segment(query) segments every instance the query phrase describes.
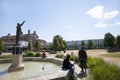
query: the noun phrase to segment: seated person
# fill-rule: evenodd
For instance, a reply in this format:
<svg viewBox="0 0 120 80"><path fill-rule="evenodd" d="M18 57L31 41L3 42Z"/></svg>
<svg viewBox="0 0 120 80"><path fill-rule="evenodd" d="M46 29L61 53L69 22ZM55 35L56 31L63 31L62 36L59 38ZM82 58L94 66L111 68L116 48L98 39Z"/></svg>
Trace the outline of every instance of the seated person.
<svg viewBox="0 0 120 80"><path fill-rule="evenodd" d="M70 60L70 55L68 53L66 57L63 61L62 68L64 70L66 70L72 68L74 65L70 62L69 58Z"/></svg>
<svg viewBox="0 0 120 80"><path fill-rule="evenodd" d="M45 50L42 54L42 58L46 58Z"/></svg>
<svg viewBox="0 0 120 80"><path fill-rule="evenodd" d="M70 59L70 55L68 53L67 55L63 62L62 66L62 70L69 70L70 74L70 76L74 76L74 68L75 70L74 64L71 63L69 59Z"/></svg>

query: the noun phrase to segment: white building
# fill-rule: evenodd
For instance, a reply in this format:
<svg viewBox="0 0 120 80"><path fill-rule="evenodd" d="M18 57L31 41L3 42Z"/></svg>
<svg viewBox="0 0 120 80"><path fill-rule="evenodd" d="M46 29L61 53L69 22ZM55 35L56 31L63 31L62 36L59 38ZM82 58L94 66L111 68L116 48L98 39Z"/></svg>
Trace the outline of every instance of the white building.
<svg viewBox="0 0 120 80"><path fill-rule="evenodd" d="M69 49L73 49L76 43L78 47L79 50L81 47L81 41L84 41L85 44L87 49L87 45L89 40L77 40L75 41L66 41L68 48ZM91 40L95 45L96 43L96 47L99 48L103 48L103 39L91 39Z"/></svg>

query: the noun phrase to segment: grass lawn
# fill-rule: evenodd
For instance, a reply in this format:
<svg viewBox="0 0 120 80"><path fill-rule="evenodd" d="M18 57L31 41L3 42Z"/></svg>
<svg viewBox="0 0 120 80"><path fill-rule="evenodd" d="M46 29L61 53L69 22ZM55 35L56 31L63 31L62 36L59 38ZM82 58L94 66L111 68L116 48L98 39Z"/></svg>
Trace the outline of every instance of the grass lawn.
<svg viewBox="0 0 120 80"><path fill-rule="evenodd" d="M102 54L102 56L111 57L113 57L120 58L120 52L116 52L112 53Z"/></svg>

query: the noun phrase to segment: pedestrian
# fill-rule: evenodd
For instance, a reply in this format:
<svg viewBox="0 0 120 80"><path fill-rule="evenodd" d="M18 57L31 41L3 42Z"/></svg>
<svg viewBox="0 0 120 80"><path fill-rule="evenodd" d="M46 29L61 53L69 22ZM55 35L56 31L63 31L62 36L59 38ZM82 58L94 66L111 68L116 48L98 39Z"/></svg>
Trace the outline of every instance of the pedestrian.
<svg viewBox="0 0 120 80"><path fill-rule="evenodd" d="M86 74L86 68L87 68L86 64L87 58L87 54L85 50L84 51L84 47L81 47L81 51L80 49L78 55L78 59L80 63L79 67L80 66L83 74L84 71L84 69Z"/></svg>
<svg viewBox="0 0 120 80"><path fill-rule="evenodd" d="M67 54L65 50L64 51L64 58L66 58Z"/></svg>

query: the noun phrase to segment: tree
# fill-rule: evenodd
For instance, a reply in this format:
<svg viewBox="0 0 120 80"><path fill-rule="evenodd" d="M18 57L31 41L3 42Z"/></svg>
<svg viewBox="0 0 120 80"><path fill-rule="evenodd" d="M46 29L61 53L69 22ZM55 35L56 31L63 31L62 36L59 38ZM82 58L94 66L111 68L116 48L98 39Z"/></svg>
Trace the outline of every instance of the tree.
<svg viewBox="0 0 120 80"><path fill-rule="evenodd" d="M31 41L28 43L28 50L32 51L33 47L33 45Z"/></svg>
<svg viewBox="0 0 120 80"><path fill-rule="evenodd" d="M115 39L114 36L110 33L106 33L104 37L104 42L103 40L104 47L109 47L110 48L114 46L115 44L114 43Z"/></svg>
<svg viewBox="0 0 120 80"><path fill-rule="evenodd" d="M94 42L93 44L93 48L96 49L97 47L97 46Z"/></svg>
<svg viewBox="0 0 120 80"><path fill-rule="evenodd" d="M65 40L63 40L64 48L63 47L64 51L67 47L67 44Z"/></svg>
<svg viewBox="0 0 120 80"><path fill-rule="evenodd" d="M60 45L59 50L63 50L65 47L65 45L63 43L63 39L64 38L60 37L58 39Z"/></svg>
<svg viewBox="0 0 120 80"><path fill-rule="evenodd" d="M120 49L120 36L118 34L117 37L115 39L115 45L119 47Z"/></svg>
<svg viewBox="0 0 120 80"><path fill-rule="evenodd" d="M89 40L87 45L89 49L93 48L93 42L90 40Z"/></svg>
<svg viewBox="0 0 120 80"><path fill-rule="evenodd" d="M78 49L77 42L76 44L75 42L74 47L75 50Z"/></svg>
<svg viewBox="0 0 120 80"><path fill-rule="evenodd" d="M57 50L60 51L66 49L67 45L65 41L66 40L62 40L64 39L59 35L55 35L57 36L54 36L53 41L53 48L56 52Z"/></svg>
<svg viewBox="0 0 120 80"><path fill-rule="evenodd" d="M55 51L60 50L60 44L59 37L62 37L58 35L56 35L55 37L54 35L53 42L53 48Z"/></svg>
<svg viewBox="0 0 120 80"><path fill-rule="evenodd" d="M81 46L84 47L86 46L84 42L85 41L81 41Z"/></svg>
<svg viewBox="0 0 120 80"><path fill-rule="evenodd" d="M35 42L35 49L37 52L40 48L40 43L37 39Z"/></svg>
<svg viewBox="0 0 120 80"><path fill-rule="evenodd" d="M52 42L49 46L50 50L53 50L54 49L53 44Z"/></svg>
<svg viewBox="0 0 120 80"><path fill-rule="evenodd" d="M0 37L0 55L1 53L1 52L4 48L2 39Z"/></svg>

